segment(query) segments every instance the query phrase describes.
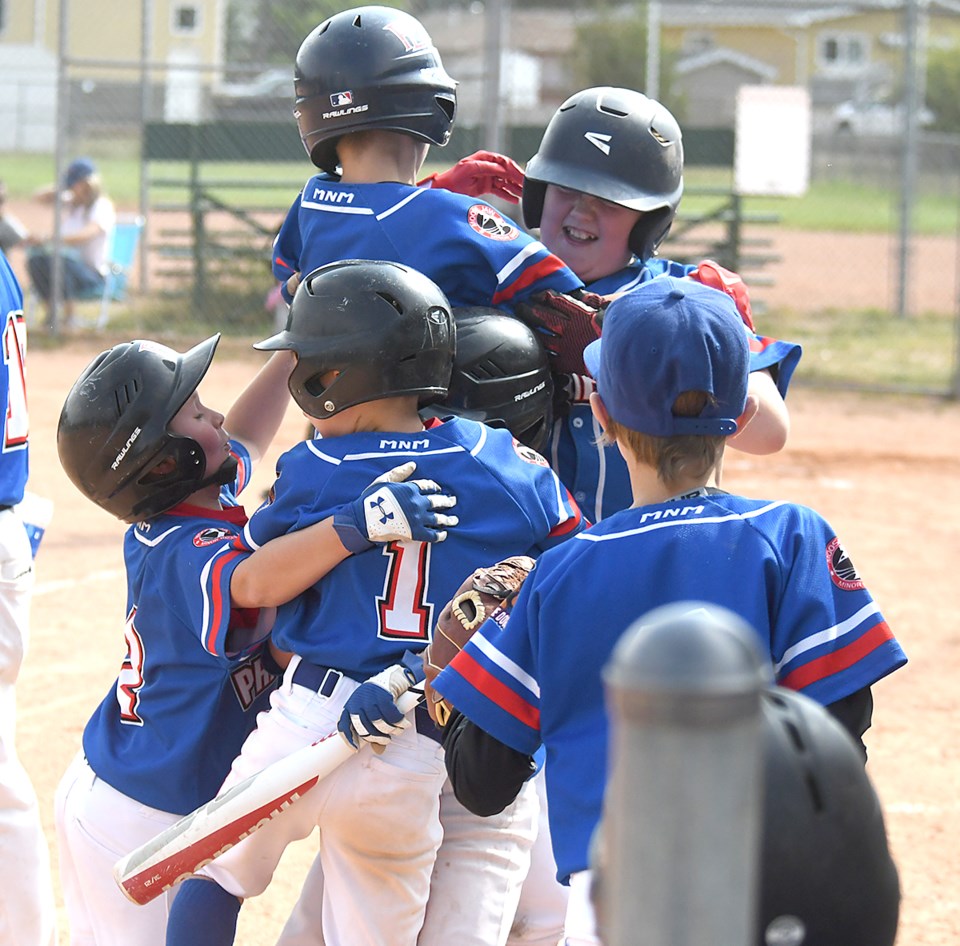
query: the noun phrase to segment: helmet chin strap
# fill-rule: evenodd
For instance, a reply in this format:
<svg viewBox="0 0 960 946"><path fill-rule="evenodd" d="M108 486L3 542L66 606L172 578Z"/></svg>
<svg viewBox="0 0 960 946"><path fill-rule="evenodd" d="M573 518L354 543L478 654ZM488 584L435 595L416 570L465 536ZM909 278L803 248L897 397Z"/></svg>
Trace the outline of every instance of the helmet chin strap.
<svg viewBox="0 0 960 946"><path fill-rule="evenodd" d="M225 459L221 465L210 475L206 477L197 484L197 490L213 485L218 485L222 486L235 480L237 473L238 464L236 458L231 455Z"/></svg>

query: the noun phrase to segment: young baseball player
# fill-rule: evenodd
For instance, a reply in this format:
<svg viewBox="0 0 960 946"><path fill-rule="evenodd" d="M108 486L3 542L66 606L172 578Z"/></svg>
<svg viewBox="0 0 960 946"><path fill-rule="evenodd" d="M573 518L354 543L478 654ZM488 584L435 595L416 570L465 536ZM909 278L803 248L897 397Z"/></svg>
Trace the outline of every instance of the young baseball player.
<svg viewBox="0 0 960 946"><path fill-rule="evenodd" d="M471 811L495 811L512 796L514 782L541 745L545 748L549 817L558 878L572 887L566 932L569 942L592 942L586 879L589 839L599 819L607 767L607 722L600 671L618 638L637 617L662 604L694 598L724 606L748 620L769 650L777 682L825 704L859 741L871 722L871 685L905 663L906 658L829 524L811 509L782 501L756 500L729 494L708 485L728 439L757 413L757 400L747 392L750 350L736 306L726 294L691 280L665 276L649 281L609 305L600 339L585 350L587 368L598 381L590 405L608 440L616 444L628 466L635 504L603 520L559 549L544 554L525 583L505 629L487 621L434 682L434 687L456 708L443 733L447 768L457 796Z"/></svg>
<svg viewBox="0 0 960 946"><path fill-rule="evenodd" d="M683 192L683 155L681 129L672 115L662 104L628 88L596 87L577 92L560 107L547 126L537 153L528 161L522 195L523 216L527 227L539 228L540 240L582 279L587 289L604 297L628 292L659 275L690 276L729 292L736 300L747 328L751 351L750 391L759 399L759 410L753 422L730 441L738 449L757 454L775 453L784 445L790 424L783 398L801 354L800 346L754 334L748 293L740 278L709 261L693 267L656 256L657 248L670 230ZM556 349L555 370L566 375L569 414L558 419L546 456L592 522L630 505L631 493L626 468L615 449L601 444L600 429L590 413L589 396L595 386L584 370L581 350L598 333L582 320L576 325L560 320L547 323L563 333L553 343Z"/></svg>
<svg viewBox="0 0 960 946"><path fill-rule="evenodd" d="M400 541L344 561L292 603L279 608L272 634L277 647L295 654L265 716L243 747L224 788L336 728L356 747L367 740L384 751L358 753L288 809L202 870L218 884L200 878L186 881L174 904L167 938L171 946L196 942L199 922L205 944L232 943L240 899L263 892L286 845L319 827L323 884L322 937L326 945L415 943L423 919L436 852L440 843L439 798L446 775L436 731L424 713L416 713L415 726L402 718L392 700L411 682L401 663L405 654L422 650L430 640L437 603L452 595L464 570L497 553L538 552L580 531L583 522L575 505L540 455L515 443L510 435L458 417L424 424L417 409L446 393L453 355L453 329L449 303L434 283L408 267L386 261L345 261L316 270L297 288L285 331L256 347L294 350L298 363L289 380L293 396L323 437L298 444L280 459L272 501L260 508L243 531L243 543L252 550L287 531L304 518L327 516L356 481L412 459L424 475L436 475L457 492L459 525L441 545ZM354 543L352 523L334 519L348 549Z"/></svg>
<svg viewBox="0 0 960 946"><path fill-rule="evenodd" d="M441 792L439 812L443 835L431 878L431 892L417 946L502 946L509 932L529 860L534 831L538 823L536 785L529 785L522 796L493 818L481 818L461 806L446 779ZM520 443L541 453L551 424L553 388L547 354L537 334L520 321L493 307L455 308L456 348L448 393L441 402L426 406L419 412L426 422L455 415L509 431ZM318 857L306 876L300 896L277 942L277 946L324 946L321 930L323 873ZM548 876L556 888L555 869Z"/></svg>
<svg viewBox="0 0 960 946"><path fill-rule="evenodd" d="M296 116L304 147L320 173L309 180L290 209L274 244L273 270L289 303L300 275L335 260L354 258L393 260L414 267L437 283L453 306L488 305L510 308L547 288L562 293L581 288L581 282L566 266L512 221L473 196L488 190L508 196L514 195L515 164L497 155L491 163L482 152L436 179L416 184L430 145L446 145L456 116L456 82L445 73L439 54L420 22L401 10L369 5L336 13L314 29L302 42L295 64ZM470 194L454 193L449 187L460 187Z"/></svg>
<svg viewBox="0 0 960 946"><path fill-rule="evenodd" d="M21 287L4 253L0 249L0 315L4 340L0 383L3 393L3 449L0 453L0 673L0 875L0 942L37 946L49 946L56 941L56 918L47 844L44 837L35 790L16 752L16 684L29 641L30 604L34 578L31 548L24 524L15 507L22 501L29 473L29 434L25 376L26 330Z"/></svg>
<svg viewBox="0 0 960 946"><path fill-rule="evenodd" d="M85 726L82 750L60 782L56 803L62 884L74 943L161 945L173 891L142 907L127 901L113 880L112 866L120 856L214 796L276 681L276 668L262 645L274 613L270 606L288 600L349 554L328 520L269 544L250 557L229 548L247 520L236 498L279 426L290 398L286 383L295 360L285 351L272 356L225 416L203 405L196 389L209 368L219 337L215 335L183 354L148 340L120 344L96 357L66 396L58 430L58 448L63 468L84 495L131 526L123 540L128 587L124 633L127 650L116 683ZM379 489L420 493L415 483L376 484Z"/></svg>
<svg viewBox="0 0 960 946"><path fill-rule="evenodd" d="M688 276L726 290L735 299L747 329L751 348L750 390L760 405L752 423L730 440L733 447L760 455L782 449L790 426L784 397L801 352L799 346L760 336L754 333L748 291L740 278L709 261L693 266L657 257L657 249L669 231L683 192L683 155L681 130L670 112L658 102L627 88L597 87L572 95L549 121L537 153L528 161L522 194L523 217L528 227L538 228L542 244L566 262L592 292L608 297L630 291L659 275ZM591 521L596 522L633 502L627 467L614 445L604 444L599 426L590 412L589 397L595 386L582 361L582 348L598 334L596 321L563 319L542 310L533 315L548 315L540 325L554 351L558 414L545 455ZM562 927L564 892L555 882L546 829L538 837L517 915L517 932L508 946L553 946Z"/></svg>

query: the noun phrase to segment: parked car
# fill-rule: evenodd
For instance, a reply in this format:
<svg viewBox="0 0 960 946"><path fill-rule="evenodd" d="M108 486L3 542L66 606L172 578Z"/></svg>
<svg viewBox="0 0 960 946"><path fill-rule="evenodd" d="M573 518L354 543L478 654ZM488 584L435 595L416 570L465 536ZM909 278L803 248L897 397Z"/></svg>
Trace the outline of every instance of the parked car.
<svg viewBox="0 0 960 946"><path fill-rule="evenodd" d="M902 132L904 120L903 105L878 102L868 102L846 101L837 106L832 113L832 129L835 133L871 136L896 136ZM921 128L930 127L935 121L935 115L924 105L919 111L917 124Z"/></svg>
<svg viewBox="0 0 960 946"><path fill-rule="evenodd" d="M229 119L261 119L268 120L289 118L294 104L294 78L291 70L286 68L275 68L266 71L245 82L223 83L212 95L212 104L218 117Z"/></svg>

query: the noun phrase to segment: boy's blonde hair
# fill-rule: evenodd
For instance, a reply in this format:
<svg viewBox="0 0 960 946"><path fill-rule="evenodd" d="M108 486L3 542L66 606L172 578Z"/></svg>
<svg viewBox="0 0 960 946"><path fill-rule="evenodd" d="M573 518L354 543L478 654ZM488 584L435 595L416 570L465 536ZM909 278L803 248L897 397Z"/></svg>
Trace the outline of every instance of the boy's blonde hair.
<svg viewBox="0 0 960 946"><path fill-rule="evenodd" d="M631 452L638 462L656 469L658 478L666 484L676 483L681 479L706 479L719 462L723 453L726 437L721 435L677 435L664 437L649 435L624 426L610 418L598 443L606 446L616 442ZM715 397L703 391L687 391L681 393L674 402L671 413L680 417L697 417L707 405L716 403Z"/></svg>

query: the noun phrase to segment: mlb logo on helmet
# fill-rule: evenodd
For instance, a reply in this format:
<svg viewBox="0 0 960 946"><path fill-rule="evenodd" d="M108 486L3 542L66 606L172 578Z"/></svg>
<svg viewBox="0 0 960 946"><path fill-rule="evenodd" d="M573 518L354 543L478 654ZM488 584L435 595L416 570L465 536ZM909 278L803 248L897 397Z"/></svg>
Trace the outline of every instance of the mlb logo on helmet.
<svg viewBox="0 0 960 946"><path fill-rule="evenodd" d="M344 91L336 93L330 95L330 100L332 108L340 108L352 104L353 100L353 95L351 91Z"/></svg>

